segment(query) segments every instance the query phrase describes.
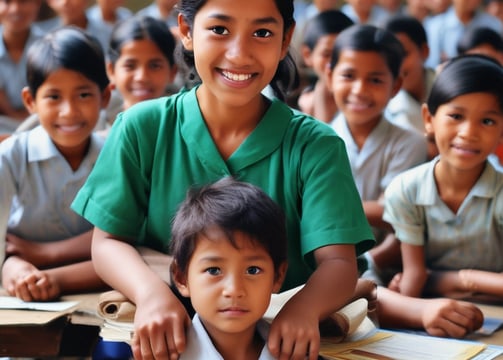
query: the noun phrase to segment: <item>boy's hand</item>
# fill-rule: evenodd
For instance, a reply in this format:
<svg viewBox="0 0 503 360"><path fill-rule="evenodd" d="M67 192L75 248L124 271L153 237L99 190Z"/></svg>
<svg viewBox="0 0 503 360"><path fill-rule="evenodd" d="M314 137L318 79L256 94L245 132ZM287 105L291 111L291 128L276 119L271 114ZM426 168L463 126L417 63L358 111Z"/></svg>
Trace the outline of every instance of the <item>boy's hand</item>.
<svg viewBox="0 0 503 360"><path fill-rule="evenodd" d="M135 360L150 359L177 359L185 349L186 343L186 330L190 323L190 319L184 306L173 294L167 285L165 289L156 289L156 293L151 296L145 298L145 301L140 304L136 304L137 308L134 321L135 327L135 334L132 341L132 349Z"/></svg>
<svg viewBox="0 0 503 360"><path fill-rule="evenodd" d="M440 298L438 299L427 299L423 308L422 315L422 320L424 328L430 335L444 337L461 338L481 327L483 323L483 314L480 309L470 302L457 301L453 299Z"/></svg>
<svg viewBox="0 0 503 360"><path fill-rule="evenodd" d="M12 234L7 233L6 238L6 253L8 256L15 255L32 264L39 267L42 267L48 263L49 254L46 250L47 245L42 244L24 239Z"/></svg>
<svg viewBox="0 0 503 360"><path fill-rule="evenodd" d="M271 354L280 360L286 360L290 359L297 360L316 360L318 357L320 343L319 322L318 313L302 302L293 297L282 309L274 319L271 325L267 344Z"/></svg>

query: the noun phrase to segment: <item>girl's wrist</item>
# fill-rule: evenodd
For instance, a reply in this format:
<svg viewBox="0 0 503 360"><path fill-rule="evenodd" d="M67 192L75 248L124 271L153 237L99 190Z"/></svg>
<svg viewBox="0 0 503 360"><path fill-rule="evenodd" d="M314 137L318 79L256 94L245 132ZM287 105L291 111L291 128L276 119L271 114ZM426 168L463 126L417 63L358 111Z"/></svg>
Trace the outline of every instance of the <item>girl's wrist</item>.
<svg viewBox="0 0 503 360"><path fill-rule="evenodd" d="M476 283L472 280L474 279L473 272L471 269L462 269L458 271L458 275L462 289L462 290L472 292L476 292Z"/></svg>

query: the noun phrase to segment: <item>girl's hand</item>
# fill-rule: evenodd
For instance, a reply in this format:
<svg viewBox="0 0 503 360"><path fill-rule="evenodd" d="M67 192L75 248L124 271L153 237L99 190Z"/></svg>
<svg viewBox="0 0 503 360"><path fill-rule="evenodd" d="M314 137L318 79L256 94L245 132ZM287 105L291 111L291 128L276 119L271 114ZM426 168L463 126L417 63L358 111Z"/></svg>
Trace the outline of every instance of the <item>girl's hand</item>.
<svg viewBox="0 0 503 360"><path fill-rule="evenodd" d="M135 360L150 359L177 359L185 349L186 343L186 330L190 323L190 319L185 308L180 301L176 298L168 287L164 289L155 289L158 291L151 296L145 298L146 300L137 306L134 323L135 325L135 333L132 342L132 349Z"/></svg>
<svg viewBox="0 0 503 360"><path fill-rule="evenodd" d="M320 338L318 313L310 310L309 304L305 304L300 301L296 301L295 296L286 304L274 319L271 325L268 340L268 347L272 355L280 360L289 360L287 359L300 360L308 359L311 360L317 360L320 346Z"/></svg>

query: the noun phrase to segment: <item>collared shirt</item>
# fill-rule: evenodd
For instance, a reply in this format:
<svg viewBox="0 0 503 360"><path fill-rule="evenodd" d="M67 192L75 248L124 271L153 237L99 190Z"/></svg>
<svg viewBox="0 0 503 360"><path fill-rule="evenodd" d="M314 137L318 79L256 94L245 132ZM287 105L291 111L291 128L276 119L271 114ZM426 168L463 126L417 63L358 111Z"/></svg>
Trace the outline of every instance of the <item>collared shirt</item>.
<svg viewBox="0 0 503 360"><path fill-rule="evenodd" d="M442 62L457 55L457 44L466 30L481 27L488 27L500 34L503 32L503 25L499 19L481 10L478 10L471 21L466 25L462 23L456 15L454 7L452 5L446 12L433 16L424 21L424 25L426 32L430 51L429 56L425 64L427 66L434 69Z"/></svg>
<svg viewBox="0 0 503 360"><path fill-rule="evenodd" d="M358 190L363 201L378 200L392 179L400 173L427 160L427 145L424 136L403 129L382 118L366 139L361 150L357 145L348 126L346 118L341 112L332 123L332 127L345 143L352 171Z"/></svg>
<svg viewBox="0 0 503 360"><path fill-rule="evenodd" d="M104 141L96 135L92 135L91 142L88 152L82 163L74 172L66 160L57 149L46 131L40 126L32 130L14 135L0 143L0 250L4 248L5 235L7 231L23 238L38 242L46 242L57 241L81 234L92 229L92 225L70 209L70 205L77 192L88 177ZM0 257L4 254L2 250Z"/></svg>
<svg viewBox="0 0 503 360"><path fill-rule="evenodd" d="M18 109L24 109L24 105L21 94L23 88L27 85L26 74L27 52L29 46L39 38L43 36L43 32L35 26L31 26L30 33L22 55L18 62L14 62L10 56L3 40L3 28L0 27L1 36L0 39L0 89L5 92L9 101L13 108Z"/></svg>
<svg viewBox="0 0 503 360"><path fill-rule="evenodd" d="M428 267L437 270L454 270L470 268L498 272L503 271L503 174L496 171L488 161L483 173L463 201L456 214L441 199L435 182L434 171L435 164L439 161L438 157L429 162L403 173L393 180L385 192L385 208L383 218L392 225L400 241L411 244L425 247L426 261Z"/></svg>
<svg viewBox="0 0 503 360"><path fill-rule="evenodd" d="M98 5L93 5L95 6L90 7L86 12L87 17L90 22L92 28L88 31L92 34L97 37L105 51L105 55L108 56L107 51L108 51L110 39L114 24L127 19L133 15L133 12L127 8L123 7L117 8L115 13L116 17L116 22L112 23L106 22L103 18L101 10ZM99 28L101 29L98 34L93 28Z"/></svg>
<svg viewBox="0 0 503 360"><path fill-rule="evenodd" d="M156 3L154 1L154 3L144 8L139 10L136 14L144 16L149 16L157 19L165 21L167 25L170 28L179 26L178 25L178 21L177 19L178 13L175 8L172 10L167 18L164 18L161 13Z"/></svg>
<svg viewBox="0 0 503 360"><path fill-rule="evenodd" d="M137 243L166 252L170 241L170 222L189 188L211 183L225 176L234 176L239 180L249 182L261 188L282 207L286 215L289 244L288 271L283 287L288 289L305 283L315 267L313 252L320 247L333 244L355 244L357 253L372 246L374 242L352 175L343 141L328 126L313 118L295 111L279 100L273 99L267 111L256 127L228 159L222 158L201 114L196 95L197 87L189 91L183 91L169 97L140 102L118 115L98 160L88 180L75 199L72 208L102 230L130 239L135 239Z"/></svg>
<svg viewBox="0 0 503 360"><path fill-rule="evenodd" d="M179 360L223 360L223 358L217 350L202 323L197 313L192 320L192 324L188 330L187 339L187 346L185 351L180 356ZM257 331L266 344L267 342L267 332L269 325L264 320L260 320L257 324ZM258 360L271 360L275 359L269 351L265 344L259 356Z"/></svg>

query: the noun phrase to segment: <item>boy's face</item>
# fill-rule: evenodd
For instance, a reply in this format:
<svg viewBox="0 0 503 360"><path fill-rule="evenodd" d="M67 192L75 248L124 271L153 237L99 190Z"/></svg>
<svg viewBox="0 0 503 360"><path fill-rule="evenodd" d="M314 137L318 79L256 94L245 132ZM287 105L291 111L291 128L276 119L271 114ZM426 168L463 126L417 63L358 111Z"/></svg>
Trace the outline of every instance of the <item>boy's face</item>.
<svg viewBox="0 0 503 360"><path fill-rule="evenodd" d="M492 1L485 7L486 12L498 18L503 22L503 1Z"/></svg>
<svg viewBox="0 0 503 360"><path fill-rule="evenodd" d="M60 69L50 74L37 91L34 98L26 87L23 91L23 100L30 113L37 113L41 124L45 129L58 149L64 154L87 145L88 140L97 122L101 109L107 106L109 98L109 90L101 92L97 84L78 72L66 69Z"/></svg>
<svg viewBox="0 0 503 360"><path fill-rule="evenodd" d="M237 336L253 337L256 322L262 317L269 305L271 294L279 290L284 274L284 268L277 277L272 259L266 250L255 242L247 235L239 231L234 232L237 248L232 245L223 232L218 229L214 229L198 237L193 255L190 260L187 273L182 279L175 274L175 280L182 295L190 296L193 307L199 315L209 334L216 343L222 335L227 336L231 333Z"/></svg>
<svg viewBox="0 0 503 360"><path fill-rule="evenodd" d="M312 69L319 79L323 79L326 74L326 70L331 58L332 50L337 34L325 34L327 35L320 36L317 41L315 46L312 50L308 47L304 45L302 48L302 52L305 64Z"/></svg>
<svg viewBox="0 0 503 360"><path fill-rule="evenodd" d="M442 160L442 167L464 171L481 171L487 158L503 140L503 115L498 100L494 95L486 93L469 93L457 97L439 107L434 115L430 114L427 107L423 104L423 116L427 133L434 136L436 144Z"/></svg>
<svg viewBox="0 0 503 360"><path fill-rule="evenodd" d="M63 19L65 23L74 23L73 19L79 19L84 14L89 4L89 0L47 0L47 3L56 13L59 16Z"/></svg>
<svg viewBox="0 0 503 360"><path fill-rule="evenodd" d="M368 126L373 127L380 120L382 113L388 102L397 92L400 88L401 83L401 79L394 79L390 70L382 55L376 52L370 51L357 51L348 49L341 51L338 62L329 75L330 77L331 88L338 108L344 115L347 121L350 126Z"/></svg>
<svg viewBox="0 0 503 360"><path fill-rule="evenodd" d="M452 0L452 2L454 6L457 10L458 11L465 13L471 13L478 9L481 4L482 0Z"/></svg>
<svg viewBox="0 0 503 360"><path fill-rule="evenodd" d="M176 74L176 66L171 66L165 56L158 48L153 41L144 39L126 42L121 49L120 55L115 65L109 64L107 68L109 77L112 83L122 96L124 100L124 108L128 108L133 105L141 101L160 97L165 95L167 85L173 82Z"/></svg>
<svg viewBox="0 0 503 360"><path fill-rule="evenodd" d="M106 10L107 11L114 11L118 8L124 5L125 1L126 0L97 0L96 2L99 6L101 8Z"/></svg>
<svg viewBox="0 0 503 360"><path fill-rule="evenodd" d="M423 89L418 90L418 87L423 87L424 83L423 79L424 75L424 63L428 57L429 51L426 44L421 48L409 38L409 36L404 33L396 33L395 35L401 43L404 48L406 54L403 61L401 69L401 74L403 78L403 82L402 87L407 91L411 93L417 93L417 91L423 92Z"/></svg>
<svg viewBox="0 0 503 360"><path fill-rule="evenodd" d="M23 32L28 30L32 23L36 20L41 4L41 0L0 0L0 21L5 31L16 33L17 32Z"/></svg>
<svg viewBox="0 0 503 360"><path fill-rule="evenodd" d="M503 51L498 50L493 47L492 45L488 44L482 44L480 45L475 47L466 52L469 54L478 54L487 56L492 58L497 61L503 66Z"/></svg>

